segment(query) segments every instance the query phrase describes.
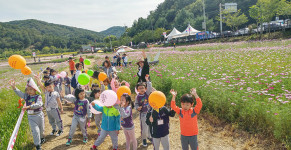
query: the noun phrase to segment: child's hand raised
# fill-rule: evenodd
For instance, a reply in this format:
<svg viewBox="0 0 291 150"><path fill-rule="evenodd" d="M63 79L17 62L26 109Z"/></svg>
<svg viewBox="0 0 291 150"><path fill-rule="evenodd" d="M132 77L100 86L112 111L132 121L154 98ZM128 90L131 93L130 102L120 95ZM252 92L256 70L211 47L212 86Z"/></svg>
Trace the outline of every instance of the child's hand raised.
<svg viewBox="0 0 291 150"><path fill-rule="evenodd" d="M153 120L153 118L154 117L150 116L149 120L152 124Z"/></svg>
<svg viewBox="0 0 291 150"><path fill-rule="evenodd" d="M95 103L93 102L90 104L93 106L95 106Z"/></svg>
<svg viewBox="0 0 291 150"><path fill-rule="evenodd" d="M150 75L146 74L145 78L148 83L149 80L149 76Z"/></svg>
<svg viewBox="0 0 291 150"><path fill-rule="evenodd" d="M196 88L192 88L190 91L191 94L195 96L195 98L199 98L199 96L197 94Z"/></svg>
<svg viewBox="0 0 291 150"><path fill-rule="evenodd" d="M176 97L177 93L174 89L171 89L170 92L172 95L172 96Z"/></svg>
<svg viewBox="0 0 291 150"><path fill-rule="evenodd" d="M12 80L8 80L10 81L8 82L10 86L14 89L16 89L15 79L14 81L14 79L10 79Z"/></svg>

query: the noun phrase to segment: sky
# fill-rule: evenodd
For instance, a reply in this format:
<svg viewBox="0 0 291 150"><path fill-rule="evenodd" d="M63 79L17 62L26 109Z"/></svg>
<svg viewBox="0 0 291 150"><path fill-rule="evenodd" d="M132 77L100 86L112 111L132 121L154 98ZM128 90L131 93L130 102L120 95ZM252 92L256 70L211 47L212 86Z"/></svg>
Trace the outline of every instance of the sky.
<svg viewBox="0 0 291 150"><path fill-rule="evenodd" d="M87 29L95 31L102 31L107 29L113 26L132 26L134 20L136 20L140 17L147 17L150 11L155 10L158 5L165 0L0 0L0 22L6 22L16 20L35 19L45 21L51 23L59 24L81 28Z"/></svg>

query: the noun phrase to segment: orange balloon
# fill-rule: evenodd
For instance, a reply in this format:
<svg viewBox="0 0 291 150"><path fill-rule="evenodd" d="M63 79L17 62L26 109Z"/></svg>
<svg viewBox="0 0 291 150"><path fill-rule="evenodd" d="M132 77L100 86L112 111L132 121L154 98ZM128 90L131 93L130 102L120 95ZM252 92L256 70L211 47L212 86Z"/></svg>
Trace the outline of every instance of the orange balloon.
<svg viewBox="0 0 291 150"><path fill-rule="evenodd" d="M85 71L86 75L88 71L88 70L87 68Z"/></svg>
<svg viewBox="0 0 291 150"><path fill-rule="evenodd" d="M25 67L21 69L22 74L27 75L31 74L32 71L31 70L28 66L25 66Z"/></svg>
<svg viewBox="0 0 291 150"><path fill-rule="evenodd" d="M164 106L166 102L166 96L164 95L165 94L159 91L155 91L151 93L149 97L149 102L150 106L154 108L154 109L158 109Z"/></svg>
<svg viewBox="0 0 291 150"><path fill-rule="evenodd" d="M125 86L122 86L118 88L117 92L117 96L120 101L121 96L125 93L128 93L126 94L131 95L131 91L129 87Z"/></svg>
<svg viewBox="0 0 291 150"><path fill-rule="evenodd" d="M8 62L11 67L15 69L21 69L25 67L26 65L26 60L20 55L13 55L9 57Z"/></svg>
<svg viewBox="0 0 291 150"><path fill-rule="evenodd" d="M100 72L98 76L98 78L100 81L104 81L107 77L106 73L102 72Z"/></svg>

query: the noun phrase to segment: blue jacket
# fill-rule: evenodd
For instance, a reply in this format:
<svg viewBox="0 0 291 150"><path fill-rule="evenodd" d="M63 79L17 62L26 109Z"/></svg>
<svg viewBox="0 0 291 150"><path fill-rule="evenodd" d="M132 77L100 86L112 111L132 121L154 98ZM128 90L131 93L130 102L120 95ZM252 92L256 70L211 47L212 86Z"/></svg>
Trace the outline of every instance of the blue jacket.
<svg viewBox="0 0 291 150"><path fill-rule="evenodd" d="M113 131L120 130L120 114L118 110L116 108L112 107L113 108L102 107L96 104L94 104L96 105L92 107L98 111L102 112L102 119L101 128L104 130L109 131Z"/></svg>

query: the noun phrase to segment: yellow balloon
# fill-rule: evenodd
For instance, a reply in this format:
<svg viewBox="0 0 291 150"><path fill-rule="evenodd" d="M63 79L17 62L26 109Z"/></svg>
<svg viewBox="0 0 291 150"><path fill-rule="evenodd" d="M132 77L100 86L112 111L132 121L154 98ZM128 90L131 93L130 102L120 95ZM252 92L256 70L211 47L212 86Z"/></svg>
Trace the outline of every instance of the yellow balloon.
<svg viewBox="0 0 291 150"><path fill-rule="evenodd" d="M13 55L9 57L8 62L11 67L15 69L21 69L25 67L26 65L26 60L20 55Z"/></svg>
<svg viewBox="0 0 291 150"><path fill-rule="evenodd" d="M21 69L22 74L27 75L31 74L32 71L31 70L28 66L25 66L25 67Z"/></svg>
<svg viewBox="0 0 291 150"><path fill-rule="evenodd" d="M151 93L149 97L149 102L150 106L154 108L154 109L158 109L164 106L166 102L166 96L164 95L165 94L159 91L155 91Z"/></svg>
<svg viewBox="0 0 291 150"><path fill-rule="evenodd" d="M126 94L131 95L131 91L129 87L125 86L122 86L118 88L117 92L117 96L120 101L121 96L125 93L128 93Z"/></svg>

